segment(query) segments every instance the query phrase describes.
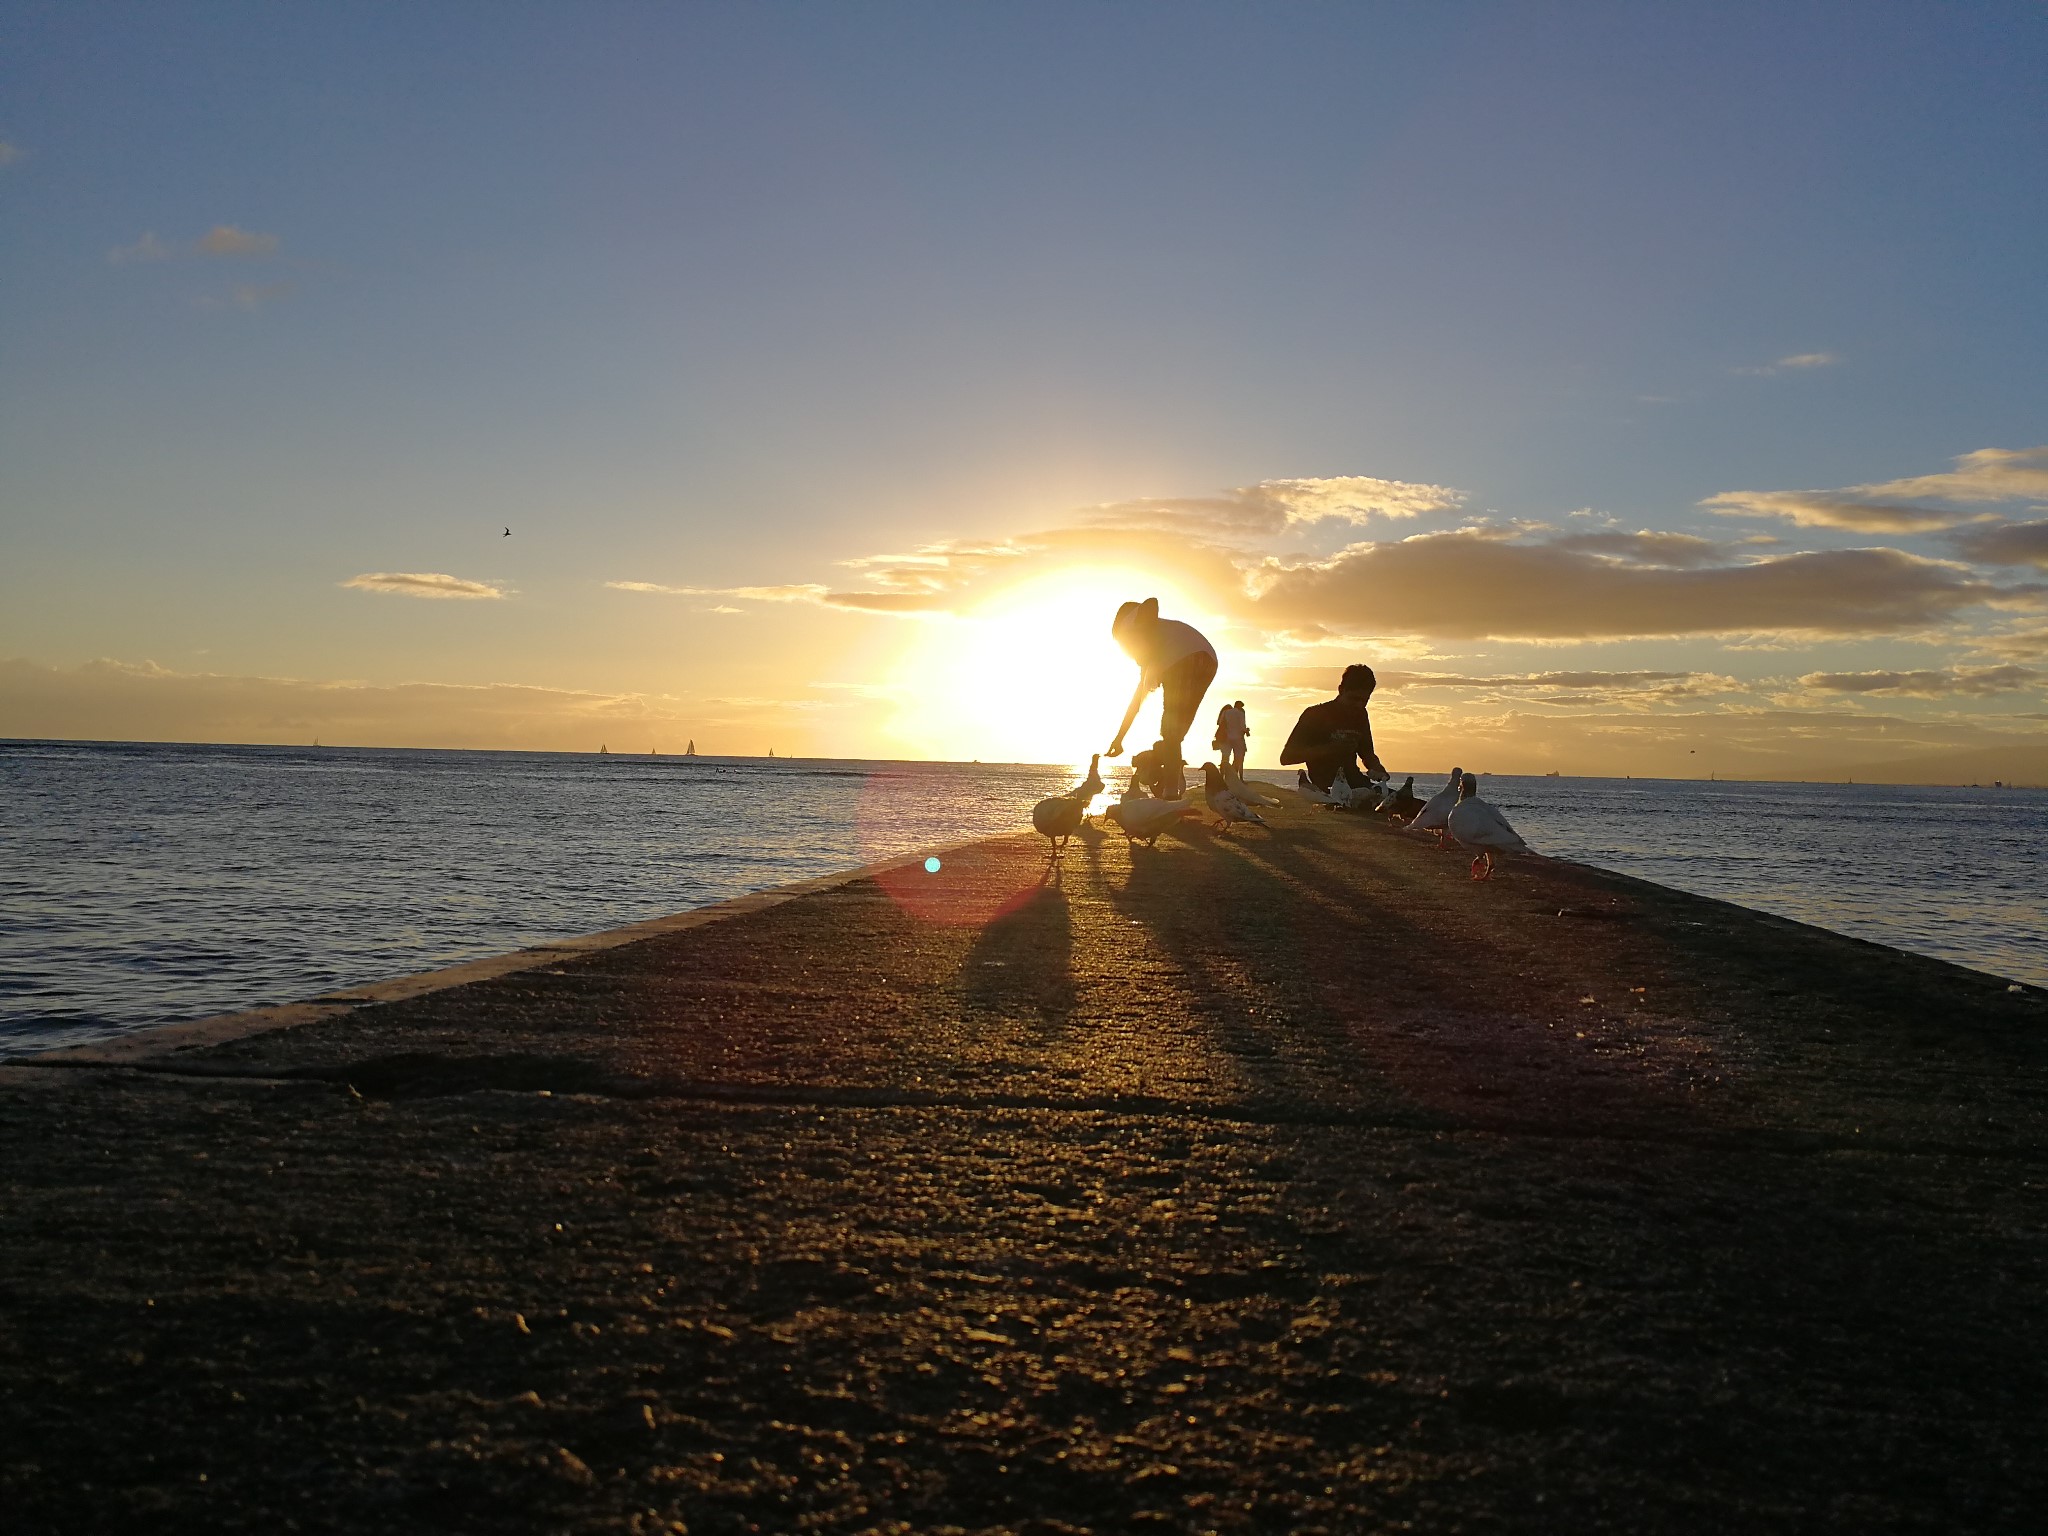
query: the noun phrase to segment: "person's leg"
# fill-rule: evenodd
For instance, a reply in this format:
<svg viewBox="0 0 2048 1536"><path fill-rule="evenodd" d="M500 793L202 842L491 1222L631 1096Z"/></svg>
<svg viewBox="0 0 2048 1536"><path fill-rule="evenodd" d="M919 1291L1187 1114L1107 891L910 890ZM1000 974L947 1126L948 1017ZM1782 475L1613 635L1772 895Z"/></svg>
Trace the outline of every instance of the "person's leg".
<svg viewBox="0 0 2048 1536"><path fill-rule="evenodd" d="M1160 734L1171 758L1169 783L1179 780L1180 788L1185 786L1180 770L1184 764L1183 741L1198 712L1207 689L1216 674L1216 658L1207 654L1197 654L1175 664L1162 678L1162 710Z"/></svg>

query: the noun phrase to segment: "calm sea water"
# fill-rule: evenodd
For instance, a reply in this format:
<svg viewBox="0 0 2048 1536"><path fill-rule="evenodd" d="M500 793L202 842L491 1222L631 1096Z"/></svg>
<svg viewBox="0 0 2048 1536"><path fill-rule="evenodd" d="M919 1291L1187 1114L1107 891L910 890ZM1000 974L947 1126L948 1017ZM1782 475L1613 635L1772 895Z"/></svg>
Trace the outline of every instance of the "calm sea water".
<svg viewBox="0 0 2048 1536"><path fill-rule="evenodd" d="M0 1056L84 1041L149 1025L282 1001L636 921L922 848L1018 828L1034 800L1076 781L1070 768L381 750L0 742ZM1484 787L1538 850L1627 872L2036 983L2048 983L2048 913L2038 876L2048 843L2048 792L1500 777ZM1441 771L1417 776L1425 794L1442 781Z"/></svg>

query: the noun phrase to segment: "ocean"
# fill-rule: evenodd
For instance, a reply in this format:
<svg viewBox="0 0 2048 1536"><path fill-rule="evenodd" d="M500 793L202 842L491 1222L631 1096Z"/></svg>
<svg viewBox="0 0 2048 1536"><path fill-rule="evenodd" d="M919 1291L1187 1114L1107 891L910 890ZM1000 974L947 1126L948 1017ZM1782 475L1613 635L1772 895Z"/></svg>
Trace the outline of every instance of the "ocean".
<svg viewBox="0 0 2048 1536"><path fill-rule="evenodd" d="M1074 767L446 751L0 741L0 1057L81 1043L167 1022L296 999L657 916L892 856L1023 827L1034 801L1078 781ZM2039 874L2048 844L2048 791L1495 776L1482 785L1537 851L1621 871L2036 984L2048 984L2048 908ZM1425 796L1444 780L1439 769L1416 773Z"/></svg>

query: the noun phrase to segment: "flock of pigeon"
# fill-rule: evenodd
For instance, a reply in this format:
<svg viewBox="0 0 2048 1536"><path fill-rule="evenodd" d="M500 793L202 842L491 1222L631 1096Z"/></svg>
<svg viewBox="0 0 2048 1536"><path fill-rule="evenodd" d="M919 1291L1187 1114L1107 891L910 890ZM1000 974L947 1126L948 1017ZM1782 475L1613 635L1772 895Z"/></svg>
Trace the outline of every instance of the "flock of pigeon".
<svg viewBox="0 0 2048 1536"><path fill-rule="evenodd" d="M1305 802L1329 809L1382 815L1405 829L1435 833L1439 850L1454 842L1473 851L1472 879L1491 879L1496 855L1531 851L1498 809L1479 797L1476 777L1454 767L1445 786L1425 801L1415 794L1412 774L1395 790L1390 781L1354 787L1340 778L1325 792L1301 773L1295 791ZM1202 766L1205 802L1220 833L1241 825L1266 826L1259 807L1276 807L1283 802L1272 788L1207 762ZM1160 834L1182 820L1201 814L1185 794L1168 800L1149 793L1134 773L1121 795L1104 813L1133 842L1152 846ZM1099 755L1092 758L1085 782L1064 794L1040 801L1033 809L1033 826L1052 843L1051 859L1059 860L1067 842L1084 824L1090 804L1105 787L1099 775Z"/></svg>

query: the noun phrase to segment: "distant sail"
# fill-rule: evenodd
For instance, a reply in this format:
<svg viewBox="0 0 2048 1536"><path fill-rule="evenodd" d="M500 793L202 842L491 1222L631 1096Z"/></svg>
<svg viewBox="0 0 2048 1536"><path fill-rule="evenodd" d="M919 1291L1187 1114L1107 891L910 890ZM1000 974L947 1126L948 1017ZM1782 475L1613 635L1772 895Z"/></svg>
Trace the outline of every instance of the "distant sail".
<svg viewBox="0 0 2048 1536"><path fill-rule="evenodd" d="M684 755L693 757L697 755L697 751L694 742L693 737L687 744L686 751Z"/></svg>
<svg viewBox="0 0 2048 1536"><path fill-rule="evenodd" d="M608 755L608 746L601 744L600 751L601 755Z"/></svg>

